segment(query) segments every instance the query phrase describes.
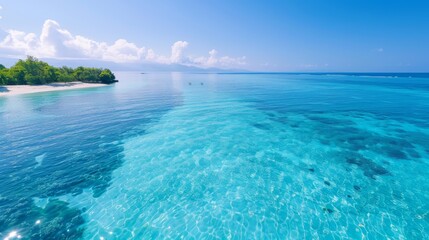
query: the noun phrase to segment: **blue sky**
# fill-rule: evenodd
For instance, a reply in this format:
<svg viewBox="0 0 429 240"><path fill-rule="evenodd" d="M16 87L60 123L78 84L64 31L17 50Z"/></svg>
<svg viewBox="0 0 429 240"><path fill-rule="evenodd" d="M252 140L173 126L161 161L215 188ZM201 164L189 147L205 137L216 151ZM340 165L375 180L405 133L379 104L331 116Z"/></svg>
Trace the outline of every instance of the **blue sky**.
<svg viewBox="0 0 429 240"><path fill-rule="evenodd" d="M29 1L22 0L0 1L0 55L1 59L21 57L30 54L45 59L54 59L65 63L70 60L106 61L121 64L148 64L171 65L175 64L205 68L229 68L259 71L429 71L429 1L338 0L250 1L243 0L225 1L221 0L145 1L115 1L83 0L65 1L51 0Z"/></svg>

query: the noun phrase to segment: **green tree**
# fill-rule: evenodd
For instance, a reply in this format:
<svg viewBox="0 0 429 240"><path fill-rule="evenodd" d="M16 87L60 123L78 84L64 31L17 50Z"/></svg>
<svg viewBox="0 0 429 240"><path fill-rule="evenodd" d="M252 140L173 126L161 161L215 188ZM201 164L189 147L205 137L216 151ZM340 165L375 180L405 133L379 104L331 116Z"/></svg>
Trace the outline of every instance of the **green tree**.
<svg viewBox="0 0 429 240"><path fill-rule="evenodd" d="M106 83L107 84L115 82L115 76L109 69L106 69L102 70L102 71L99 76L99 80L103 83Z"/></svg>
<svg viewBox="0 0 429 240"><path fill-rule="evenodd" d="M10 70L6 68L1 70L0 71L0 75L1 81L3 85L16 85L17 83L17 81L12 78L10 74Z"/></svg>
<svg viewBox="0 0 429 240"><path fill-rule="evenodd" d="M74 78L78 81L80 81L84 80L83 71L84 73L85 68L81 66L80 66L76 68L73 74Z"/></svg>
<svg viewBox="0 0 429 240"><path fill-rule="evenodd" d="M60 82L70 82L74 80L74 74L73 76L74 70L75 69L64 66L60 68L58 68L56 69L57 81Z"/></svg>
<svg viewBox="0 0 429 240"><path fill-rule="evenodd" d="M0 85L7 85L9 81L8 69L1 69L0 72Z"/></svg>
<svg viewBox="0 0 429 240"><path fill-rule="evenodd" d="M22 85L26 85L27 83L26 79L25 78L26 74L26 70L25 69L22 65L18 64L17 64L13 66L12 66L9 71L10 81L8 84L14 85L18 84ZM20 61L22 61L21 59Z"/></svg>
<svg viewBox="0 0 429 240"><path fill-rule="evenodd" d="M48 63L41 61L34 57L29 56L24 60L20 60L9 69L0 64L0 84L6 84L10 85L19 84L43 84L55 82L69 82L75 80L85 82L101 82L106 84L116 82L114 74L109 69L91 68L83 67L81 66L75 69L67 67L63 67L59 68L51 66Z"/></svg>
<svg viewBox="0 0 429 240"><path fill-rule="evenodd" d="M26 60L19 60L15 65L11 67L11 77L15 79L18 83L19 84L42 84L46 82L44 78L43 71L44 67L49 64L39 61L38 59L31 56L28 56Z"/></svg>
<svg viewBox="0 0 429 240"><path fill-rule="evenodd" d="M58 76L56 70L56 68L46 64L43 68L43 73L42 77L46 83L48 83L57 82Z"/></svg>

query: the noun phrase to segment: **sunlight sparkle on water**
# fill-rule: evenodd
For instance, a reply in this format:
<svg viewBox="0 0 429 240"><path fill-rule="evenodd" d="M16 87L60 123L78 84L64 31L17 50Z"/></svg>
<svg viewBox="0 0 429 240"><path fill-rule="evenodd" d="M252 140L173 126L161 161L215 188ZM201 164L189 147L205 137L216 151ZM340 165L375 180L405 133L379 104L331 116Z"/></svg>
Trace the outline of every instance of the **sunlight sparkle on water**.
<svg viewBox="0 0 429 240"><path fill-rule="evenodd" d="M13 232L10 232L6 238L3 239L5 240L20 239L23 237L16 231L12 231Z"/></svg>

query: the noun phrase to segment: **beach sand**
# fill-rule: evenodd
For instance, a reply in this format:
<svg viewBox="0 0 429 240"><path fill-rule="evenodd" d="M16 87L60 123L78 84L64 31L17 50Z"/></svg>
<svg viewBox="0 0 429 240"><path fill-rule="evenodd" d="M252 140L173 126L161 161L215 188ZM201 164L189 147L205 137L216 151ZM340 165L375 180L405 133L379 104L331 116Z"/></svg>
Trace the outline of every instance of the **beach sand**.
<svg viewBox="0 0 429 240"><path fill-rule="evenodd" d="M71 82L66 83L54 83L43 85L16 85L0 86L0 97L5 96L12 96L22 94L36 93L43 92L56 91L67 90L78 89L98 87L107 86L106 84L94 83Z"/></svg>

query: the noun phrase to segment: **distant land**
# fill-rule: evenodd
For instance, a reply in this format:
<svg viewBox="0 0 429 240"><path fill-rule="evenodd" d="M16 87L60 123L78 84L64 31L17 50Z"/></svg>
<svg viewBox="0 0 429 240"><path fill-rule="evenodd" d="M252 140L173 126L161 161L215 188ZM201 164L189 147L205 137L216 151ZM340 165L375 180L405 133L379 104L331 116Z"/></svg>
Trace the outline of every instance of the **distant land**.
<svg viewBox="0 0 429 240"><path fill-rule="evenodd" d="M342 75L347 76L378 77L401 77L424 78L428 78L429 76L429 72L218 72L218 74L278 74L301 75Z"/></svg>
<svg viewBox="0 0 429 240"><path fill-rule="evenodd" d="M74 68L81 66L91 66L99 68L107 68L113 71L133 71L156 72L198 72L205 73L228 72L245 72L248 70L240 69L226 69L210 67L211 68L204 68L193 66L189 66L181 64L163 64L149 63L135 62L119 63L107 61L98 60L90 59L54 59L50 58L44 59L39 59L53 66L60 67L65 65ZM4 58L0 58L0 63L6 66L11 66L16 63L16 59Z"/></svg>
<svg viewBox="0 0 429 240"><path fill-rule="evenodd" d="M29 55L26 60L19 60L8 69L4 65L0 64L0 85L40 85L60 82L62 83L73 82L77 81L87 83L95 83L110 84L118 81L110 69L104 68L83 67L81 66L74 68L65 66L61 67L54 67L43 61Z"/></svg>

